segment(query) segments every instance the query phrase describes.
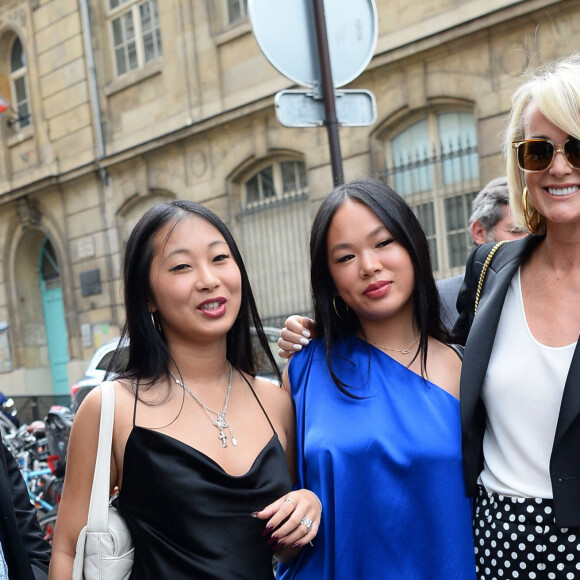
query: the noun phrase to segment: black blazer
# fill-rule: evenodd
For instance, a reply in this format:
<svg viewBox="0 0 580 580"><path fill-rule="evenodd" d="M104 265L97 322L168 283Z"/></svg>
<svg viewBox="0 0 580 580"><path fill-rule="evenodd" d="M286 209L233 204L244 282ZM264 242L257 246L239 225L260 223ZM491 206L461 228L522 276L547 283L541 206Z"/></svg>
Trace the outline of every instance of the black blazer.
<svg viewBox="0 0 580 580"><path fill-rule="evenodd" d="M48 566L51 552L50 546L43 538L37 519L36 510L30 501L27 488L21 474L17 463L4 445L0 445L0 539L5 558L8 566L10 580L36 580L47 577Z"/></svg>
<svg viewBox="0 0 580 580"><path fill-rule="evenodd" d="M487 369L504 300L511 281L517 269L544 238L537 236L530 236L501 246L493 259L486 275L477 315L473 315L475 293L482 266L493 244L486 244L475 249L468 259L464 282L460 291L457 304L460 315L455 327L456 340L465 346L460 388L464 470L467 490L469 494L475 493L478 477L483 467L483 436L485 429L486 413L481 397L481 390ZM557 524L561 527L580 527L580 347L576 347L565 385L549 467L554 499L554 511Z"/></svg>

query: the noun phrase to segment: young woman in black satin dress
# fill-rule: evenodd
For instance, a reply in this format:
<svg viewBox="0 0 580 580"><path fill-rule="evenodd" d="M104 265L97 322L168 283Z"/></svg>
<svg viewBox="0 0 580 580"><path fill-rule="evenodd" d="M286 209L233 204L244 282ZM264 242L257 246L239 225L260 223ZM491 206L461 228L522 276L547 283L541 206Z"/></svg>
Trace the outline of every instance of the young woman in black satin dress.
<svg viewBox="0 0 580 580"><path fill-rule="evenodd" d="M111 489L120 488L117 507L129 526L135 547L135 560L131 579L272 579L271 554L282 560L296 555L316 534L322 509L316 495L306 490L291 491L294 474L294 414L288 393L271 383L256 378L256 359L249 333L252 325L267 349L245 268L234 240L222 221L205 207L185 200L157 205L145 213L128 240L124 265L126 324L123 335L130 339L128 367L115 381L116 404L111 465ZM55 536L50 579L70 579L78 534L86 522L97 447L101 391L96 388L85 400L77 413L71 434L66 477Z"/></svg>

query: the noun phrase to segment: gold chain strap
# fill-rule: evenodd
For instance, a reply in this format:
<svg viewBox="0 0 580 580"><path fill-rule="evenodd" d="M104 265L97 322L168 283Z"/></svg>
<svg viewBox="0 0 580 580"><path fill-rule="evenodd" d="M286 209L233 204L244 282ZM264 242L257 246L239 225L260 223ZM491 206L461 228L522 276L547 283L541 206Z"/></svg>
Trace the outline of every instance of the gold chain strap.
<svg viewBox="0 0 580 580"><path fill-rule="evenodd" d="M474 315L476 314L481 295L482 290L485 277L490 264L495 254L501 245L511 240L503 240L496 243L492 248L488 254L485 261L480 275L477 289L476 294L474 308Z"/></svg>

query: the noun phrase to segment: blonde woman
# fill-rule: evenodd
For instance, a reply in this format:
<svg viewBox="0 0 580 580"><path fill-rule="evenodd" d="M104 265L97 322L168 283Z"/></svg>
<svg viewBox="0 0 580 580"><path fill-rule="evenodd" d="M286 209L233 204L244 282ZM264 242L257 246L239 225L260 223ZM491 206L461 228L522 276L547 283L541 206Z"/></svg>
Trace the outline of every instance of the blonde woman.
<svg viewBox="0 0 580 580"><path fill-rule="evenodd" d="M461 397L464 459L467 490L475 495L475 519L474 524L476 559L479 579L507 578L580 579L580 354L576 348L580 329L580 55L575 55L541 68L515 92L505 146L512 212L518 226L532 235L499 248L487 273L482 297L475 317L473 300L481 266L490 250L490 244L475 250L468 261L464 285L460 297L460 317L455 329L466 343L461 382Z"/></svg>

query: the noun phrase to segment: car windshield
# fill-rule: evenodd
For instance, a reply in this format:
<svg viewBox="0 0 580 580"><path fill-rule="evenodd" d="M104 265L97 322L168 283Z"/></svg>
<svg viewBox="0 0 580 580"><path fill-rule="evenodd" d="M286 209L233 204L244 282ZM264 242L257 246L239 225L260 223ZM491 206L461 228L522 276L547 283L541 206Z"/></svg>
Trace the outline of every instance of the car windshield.
<svg viewBox="0 0 580 580"><path fill-rule="evenodd" d="M254 342L254 348L258 358L258 375L262 376L271 377L275 376L265 352L262 349L255 333L253 333L252 338ZM266 336L270 350L278 367L282 373L287 361L278 355L278 346L277 341L279 337L279 331L275 329L270 330L269 328L265 330Z"/></svg>
<svg viewBox="0 0 580 580"><path fill-rule="evenodd" d="M128 348L123 348L118 361L115 366L111 371L116 373L121 371L125 369L128 362ZM109 366L114 355L115 351L113 350L103 356L97 365L96 369L104 372L108 370Z"/></svg>

